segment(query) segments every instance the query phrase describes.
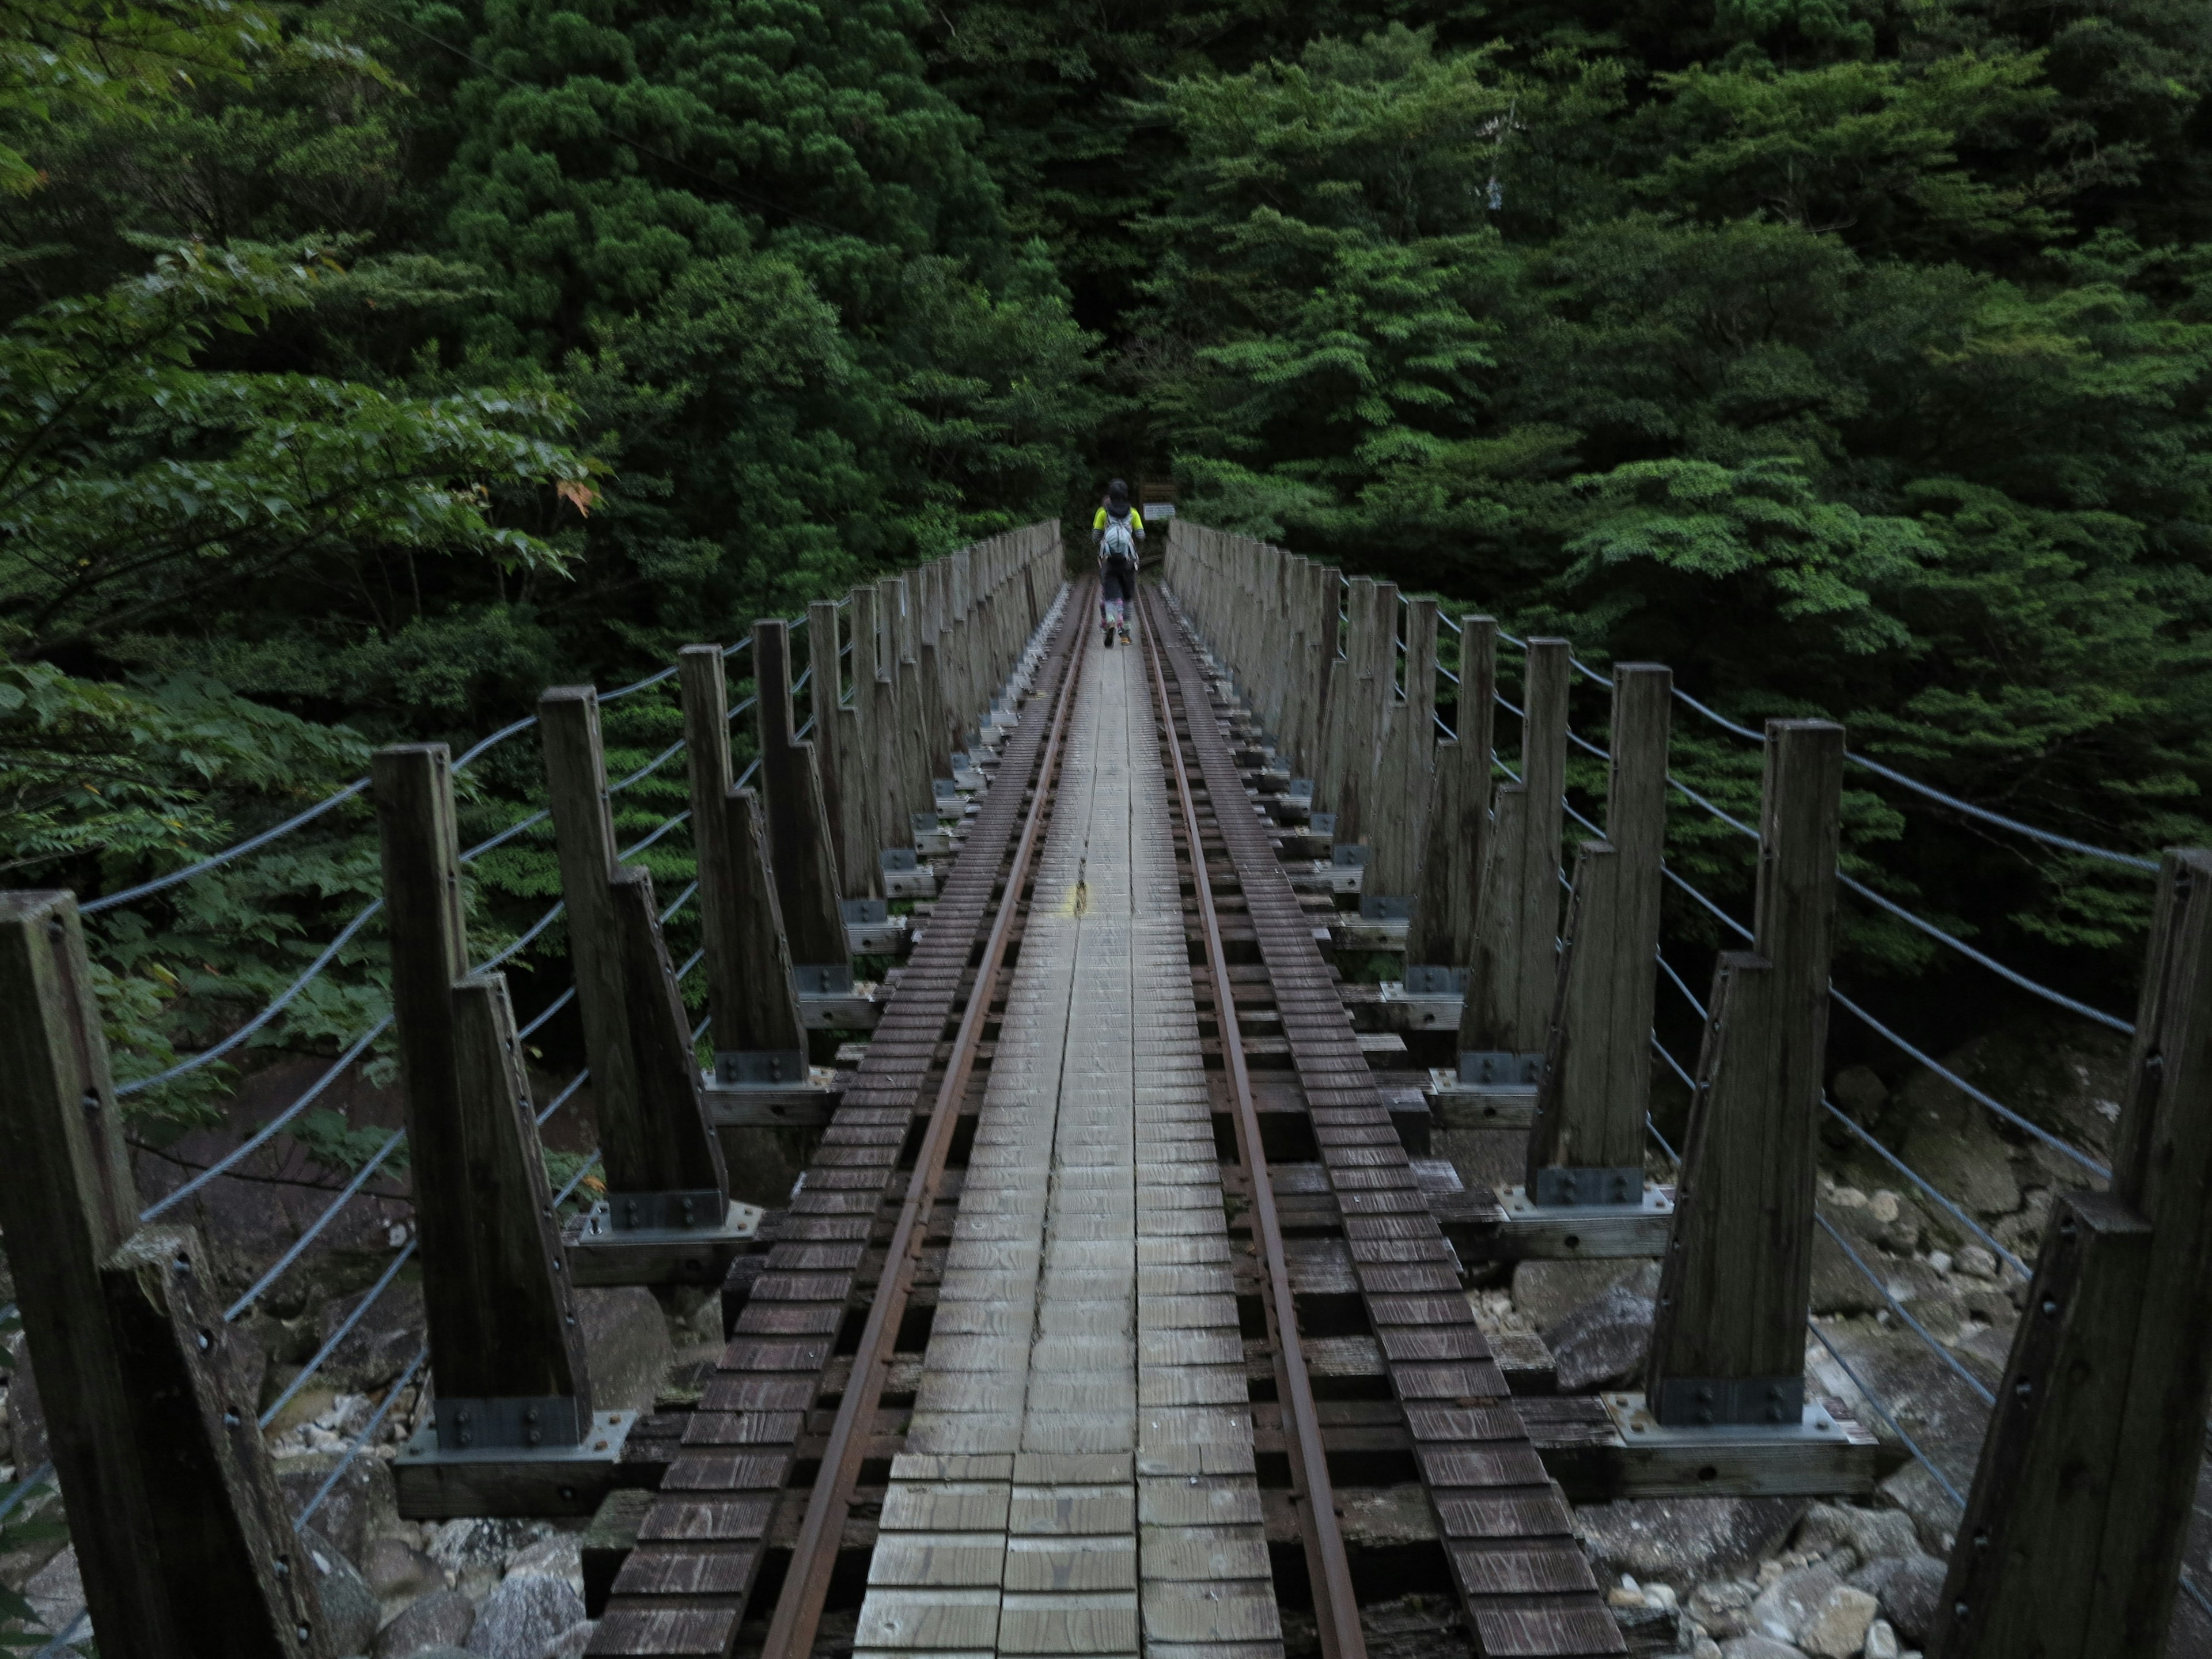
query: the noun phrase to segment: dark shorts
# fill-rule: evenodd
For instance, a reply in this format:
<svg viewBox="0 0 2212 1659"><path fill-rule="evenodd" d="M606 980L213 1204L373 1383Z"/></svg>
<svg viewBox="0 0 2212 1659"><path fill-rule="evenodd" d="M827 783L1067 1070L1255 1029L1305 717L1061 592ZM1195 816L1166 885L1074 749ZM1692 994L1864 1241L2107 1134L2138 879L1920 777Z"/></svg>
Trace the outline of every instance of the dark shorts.
<svg viewBox="0 0 2212 1659"><path fill-rule="evenodd" d="M1135 572L1133 567L1110 561L1101 566L1102 599L1110 601L1117 599L1127 601L1133 601Z"/></svg>

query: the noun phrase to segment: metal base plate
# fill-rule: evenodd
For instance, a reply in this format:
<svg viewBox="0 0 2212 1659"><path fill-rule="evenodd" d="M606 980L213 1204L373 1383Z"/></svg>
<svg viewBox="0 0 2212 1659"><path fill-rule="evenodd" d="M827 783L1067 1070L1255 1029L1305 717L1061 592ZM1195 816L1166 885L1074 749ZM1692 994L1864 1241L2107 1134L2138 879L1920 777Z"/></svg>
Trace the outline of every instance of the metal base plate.
<svg viewBox="0 0 2212 1659"><path fill-rule="evenodd" d="M562 1231L572 1283L580 1285L679 1284L719 1285L727 1274L729 1263L757 1238L765 1212L758 1206L733 1200L727 1203L722 1225L714 1228L615 1229L605 1201L568 1222Z"/></svg>
<svg viewBox="0 0 2212 1659"><path fill-rule="evenodd" d="M717 1051L711 1082L724 1089L754 1087L784 1090L808 1085L811 1077L805 1053L795 1051Z"/></svg>
<svg viewBox="0 0 2212 1659"><path fill-rule="evenodd" d="M1462 1083L1455 1072L1443 1068L1431 1068L1430 1090L1438 1125L1454 1129L1527 1127L1533 1122L1537 1091L1532 1086L1476 1085Z"/></svg>
<svg viewBox="0 0 2212 1659"><path fill-rule="evenodd" d="M1806 1401L1791 1421L1779 1424L1662 1426L1651 1413L1643 1394L1617 1393L1600 1396L1621 1443L1611 1455L1616 1464L1613 1496L1641 1498L1698 1495L1837 1496L1869 1493L1874 1490L1877 1441L1871 1432L1823 1401Z"/></svg>
<svg viewBox="0 0 2212 1659"><path fill-rule="evenodd" d="M1673 1220L1674 1206L1671 1190L1644 1181L1639 1202L1623 1205L1553 1206L1532 1204L1524 1188L1510 1186L1496 1194L1504 1218L1498 1231L1482 1243L1480 1254L1486 1260L1653 1259L1663 1255Z"/></svg>
<svg viewBox="0 0 2212 1659"><path fill-rule="evenodd" d="M409 1520L438 1520L463 1516L590 1516L614 1486L629 1434L640 1417L635 1411L593 1413L590 1433L577 1445L534 1448L497 1447L441 1449L433 1425L424 1424L391 1462L398 1513Z"/></svg>
<svg viewBox="0 0 2212 1659"><path fill-rule="evenodd" d="M1796 1376L1717 1378L1674 1377L1663 1382L1656 1401L1649 1402L1653 1421L1672 1431L1705 1431L1718 1427L1764 1429L1793 1424L1804 1414L1804 1378L1802 1373Z"/></svg>
<svg viewBox="0 0 2212 1659"><path fill-rule="evenodd" d="M1617 1167L1573 1166L1545 1168L1537 1171L1534 1188L1527 1195L1537 1206L1549 1208L1589 1206L1634 1206L1642 1204L1647 1184L1641 1166Z"/></svg>

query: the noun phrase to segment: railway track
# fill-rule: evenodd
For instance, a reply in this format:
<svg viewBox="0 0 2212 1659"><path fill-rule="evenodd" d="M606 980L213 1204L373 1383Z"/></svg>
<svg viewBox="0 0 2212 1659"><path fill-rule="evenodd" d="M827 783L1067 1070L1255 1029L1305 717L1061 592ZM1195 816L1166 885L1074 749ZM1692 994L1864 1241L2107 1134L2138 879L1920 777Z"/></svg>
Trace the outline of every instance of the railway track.
<svg viewBox="0 0 2212 1659"><path fill-rule="evenodd" d="M1457 1590L1476 1654L1595 1656L1626 1651L1461 1290L1458 1272L1266 830L1249 809L1196 656L1164 604L1147 595L1138 651L1097 648L1088 589L1078 590L865 1059L747 1292L730 1345L692 1409L658 1414L636 1443L666 1464L611 1589L593 1654L790 1659L836 1649L871 1656L1155 1654L1164 1659L1269 1659L1284 1652L1283 1610L1310 1610L1325 1659L1363 1659L1361 1601L1411 1588ZM1431 1538L1384 1557L1349 1546L1341 1516L1381 1492L1426 1504ZM1238 1011L1278 1015L1292 1066L1269 1074L1265 1126ZM1380 1364L1316 1377L1317 1327L1340 1340L1348 1325L1370 1339Z"/></svg>

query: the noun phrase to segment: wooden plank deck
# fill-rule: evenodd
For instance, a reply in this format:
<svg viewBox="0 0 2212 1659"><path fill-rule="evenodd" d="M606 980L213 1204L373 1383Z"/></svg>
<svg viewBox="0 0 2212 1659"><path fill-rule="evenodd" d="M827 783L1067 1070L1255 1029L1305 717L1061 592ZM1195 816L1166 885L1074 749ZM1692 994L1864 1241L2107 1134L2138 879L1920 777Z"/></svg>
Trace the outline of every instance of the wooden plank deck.
<svg viewBox="0 0 2212 1659"><path fill-rule="evenodd" d="M1549 1480L1446 1255L1443 1238L1397 1135L1340 998L1313 939L1313 925L1270 843L1270 828L1243 805L1249 798L1207 694L1210 684L1188 640L1170 623L1161 640L1188 714L1188 740L1215 806L1216 827L1237 870L1338 1206L1370 1322L1389 1367L1480 1654L1591 1659L1627 1650L1573 1535L1566 1504Z"/></svg>
<svg viewBox="0 0 2212 1659"><path fill-rule="evenodd" d="M1029 703L934 907L929 927L901 975L860 1068L853 1076L774 1247L684 1434L684 1452L670 1466L619 1575L588 1652L630 1659L719 1659L732 1650L806 1409L814 1403L878 1213L904 1198L896 1165L915 1118L929 1103L926 1090L938 1041L955 1012L973 941L988 922L1000 872L1024 816L1024 790L1035 772L1049 715L1048 697ZM1070 607L1036 684L1050 689L1081 617Z"/></svg>

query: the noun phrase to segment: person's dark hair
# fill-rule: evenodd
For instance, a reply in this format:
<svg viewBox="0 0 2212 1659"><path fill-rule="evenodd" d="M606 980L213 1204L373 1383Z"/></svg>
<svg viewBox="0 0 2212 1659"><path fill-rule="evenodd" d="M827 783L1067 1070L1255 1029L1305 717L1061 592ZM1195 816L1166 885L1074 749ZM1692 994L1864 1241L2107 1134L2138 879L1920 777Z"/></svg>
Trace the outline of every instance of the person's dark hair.
<svg viewBox="0 0 2212 1659"><path fill-rule="evenodd" d="M1125 480L1117 477L1109 482L1107 492L1109 499L1117 501L1125 501L1128 496L1128 487Z"/></svg>

